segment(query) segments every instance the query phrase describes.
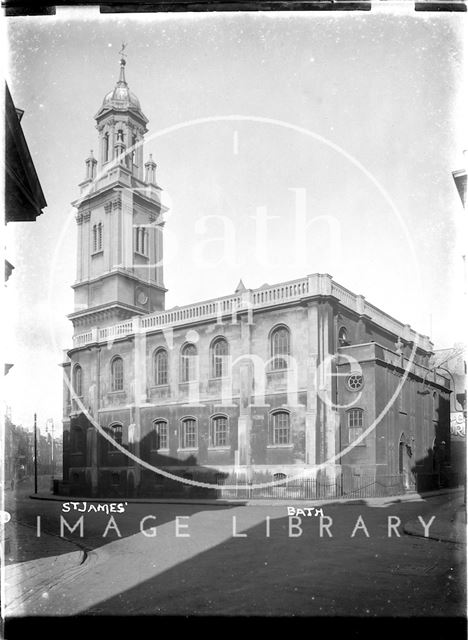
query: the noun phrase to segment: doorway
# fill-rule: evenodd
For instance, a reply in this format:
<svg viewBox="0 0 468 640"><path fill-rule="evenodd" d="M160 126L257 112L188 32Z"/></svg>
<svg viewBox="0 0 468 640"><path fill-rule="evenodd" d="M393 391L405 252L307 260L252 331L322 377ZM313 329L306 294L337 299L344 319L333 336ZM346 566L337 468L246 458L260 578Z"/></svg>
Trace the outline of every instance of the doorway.
<svg viewBox="0 0 468 640"><path fill-rule="evenodd" d="M400 437L398 451L398 471L403 480L403 486L405 491L410 491L415 490L416 483L414 474L411 467L413 463L412 459L413 455L412 448L408 443L408 439L403 432Z"/></svg>

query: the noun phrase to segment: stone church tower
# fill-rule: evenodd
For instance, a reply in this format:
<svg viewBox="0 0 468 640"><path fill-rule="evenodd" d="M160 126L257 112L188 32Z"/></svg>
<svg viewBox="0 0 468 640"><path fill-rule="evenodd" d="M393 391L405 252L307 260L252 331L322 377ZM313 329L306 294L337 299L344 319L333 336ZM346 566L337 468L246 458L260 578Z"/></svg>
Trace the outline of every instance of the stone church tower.
<svg viewBox="0 0 468 640"><path fill-rule="evenodd" d="M163 246L162 237L165 208L161 201L161 190L156 181L156 164L150 155L145 164L143 155L147 120L141 109L138 98L130 91L125 76L125 58L120 59L120 76L113 90L107 93L95 117L98 134L98 159L91 152L86 161L86 178L80 185L80 198L71 204L77 208L76 220L78 227L77 278L73 286L75 293L75 311L69 316L77 333L97 325L101 327L125 320L130 317L164 310L165 290L163 282Z"/></svg>

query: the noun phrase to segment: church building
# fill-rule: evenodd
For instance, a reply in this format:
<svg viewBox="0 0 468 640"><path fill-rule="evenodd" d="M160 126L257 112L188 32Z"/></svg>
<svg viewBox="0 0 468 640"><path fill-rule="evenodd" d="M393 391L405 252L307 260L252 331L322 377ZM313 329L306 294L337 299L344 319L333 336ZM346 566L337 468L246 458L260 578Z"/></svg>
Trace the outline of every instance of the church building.
<svg viewBox="0 0 468 640"><path fill-rule="evenodd" d="M73 343L64 358L64 479L61 491L77 496L137 497L213 494L221 487L292 481L300 489L302 479L344 489L353 485L353 478L372 476L390 491L398 480L404 489L413 490L434 473L434 452L443 449L447 463L450 455L450 378L437 374L432 365L434 347L429 338L385 313L323 273L307 274L296 280L250 289L240 282L236 290L223 297L165 309L163 246L165 212L154 160L143 156L148 123L137 97L129 90L122 58L118 83L105 97L95 117L99 140L97 158L91 153L86 162L86 175L75 203L77 230L77 276L74 284L75 310L69 316L74 328Z"/></svg>

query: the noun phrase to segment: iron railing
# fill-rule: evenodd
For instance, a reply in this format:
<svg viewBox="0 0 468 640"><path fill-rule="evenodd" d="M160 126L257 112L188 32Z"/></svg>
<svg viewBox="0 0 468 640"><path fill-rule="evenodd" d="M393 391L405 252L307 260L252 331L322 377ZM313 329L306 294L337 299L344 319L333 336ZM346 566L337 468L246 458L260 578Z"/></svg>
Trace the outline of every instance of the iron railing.
<svg viewBox="0 0 468 640"><path fill-rule="evenodd" d="M255 486L264 483L271 482L275 478L263 479L251 484L243 482L236 483L236 477L225 478L220 485L218 491L219 498L258 499L323 500L329 499L346 498L353 499L375 497L384 497L402 494L407 489L412 487L405 486L405 477L401 475L375 475L368 474L357 476L338 476L333 482L314 478L304 478L289 481L271 486ZM229 488L223 488L223 484L229 486Z"/></svg>

